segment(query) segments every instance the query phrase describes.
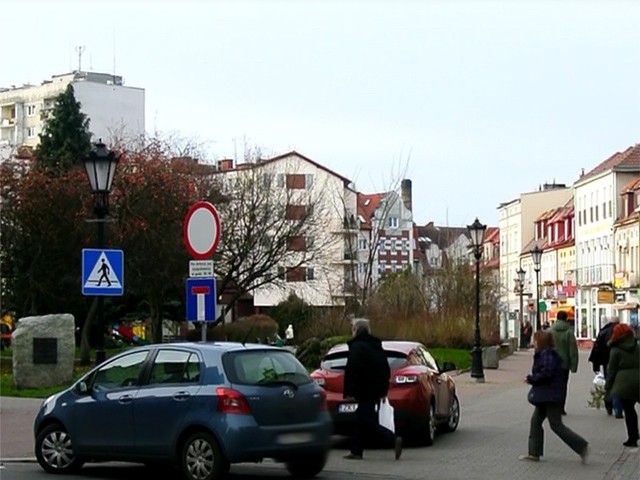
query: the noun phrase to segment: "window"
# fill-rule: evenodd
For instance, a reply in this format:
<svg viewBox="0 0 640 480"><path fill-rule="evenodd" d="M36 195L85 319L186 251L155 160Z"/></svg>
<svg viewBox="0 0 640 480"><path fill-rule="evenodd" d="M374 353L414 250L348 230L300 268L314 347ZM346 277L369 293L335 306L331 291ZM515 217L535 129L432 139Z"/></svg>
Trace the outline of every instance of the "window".
<svg viewBox="0 0 640 480"><path fill-rule="evenodd" d="M283 174L278 174L276 178L278 188L279 187L284 187L285 183L285 175Z"/></svg>
<svg viewBox="0 0 640 480"><path fill-rule="evenodd" d="M36 105L27 105L27 116L34 116L36 113Z"/></svg>
<svg viewBox="0 0 640 480"><path fill-rule="evenodd" d="M306 209L304 205L287 205L285 216L285 219L290 220L302 220L305 219Z"/></svg>
<svg viewBox="0 0 640 480"><path fill-rule="evenodd" d="M288 189L304 189L306 185L306 180L305 175L301 174L287 174L286 177L286 185Z"/></svg>
<svg viewBox="0 0 640 480"><path fill-rule="evenodd" d="M34 127L28 127L27 130L27 136L28 138L32 138L36 137L36 128Z"/></svg>
<svg viewBox="0 0 640 480"><path fill-rule="evenodd" d="M267 384L271 382L282 382L293 383L295 387L312 383L311 378L308 373L296 359L292 353L278 350L249 350L247 351L233 352L223 356L224 370L232 383L247 385Z"/></svg>
<svg viewBox="0 0 640 480"><path fill-rule="evenodd" d="M306 249L305 236L289 236L287 239L287 251L305 251Z"/></svg>
<svg viewBox="0 0 640 480"><path fill-rule="evenodd" d="M305 187L306 189L310 189L313 185L314 181L314 178L313 174L306 174L305 177Z"/></svg>
<svg viewBox="0 0 640 480"><path fill-rule="evenodd" d="M129 354L111 362L97 370L93 379L93 390L97 392L103 392L111 390L130 387L136 385L148 352L142 351Z"/></svg>
<svg viewBox="0 0 640 480"><path fill-rule="evenodd" d="M274 181L274 174L264 174L263 177L263 187L266 188L270 188L272 185Z"/></svg>
<svg viewBox="0 0 640 480"><path fill-rule="evenodd" d="M597 204L595 207L595 221L597 222L599 219L599 207Z"/></svg>
<svg viewBox="0 0 640 480"><path fill-rule="evenodd" d="M364 275L366 272L366 264L362 262L358 263L358 273L362 275Z"/></svg>
<svg viewBox="0 0 640 480"><path fill-rule="evenodd" d="M199 362L197 356L191 352L172 350L163 350L158 353L151 371L149 382L151 384L180 383L196 383L199 379Z"/></svg>
<svg viewBox="0 0 640 480"><path fill-rule="evenodd" d="M358 248L361 250L366 250L367 248L368 243L366 239L359 239L358 244Z"/></svg>
<svg viewBox="0 0 640 480"><path fill-rule="evenodd" d="M277 278L280 280L285 280L285 268L283 267L278 267L277 270Z"/></svg>
<svg viewBox="0 0 640 480"><path fill-rule="evenodd" d="M309 267L307 267L306 270L306 279L307 281L314 280L315 278L315 273L313 268Z"/></svg>
<svg viewBox="0 0 640 480"><path fill-rule="evenodd" d="M389 217L388 222L388 226L391 228L398 228L399 223L398 218L399 217Z"/></svg>

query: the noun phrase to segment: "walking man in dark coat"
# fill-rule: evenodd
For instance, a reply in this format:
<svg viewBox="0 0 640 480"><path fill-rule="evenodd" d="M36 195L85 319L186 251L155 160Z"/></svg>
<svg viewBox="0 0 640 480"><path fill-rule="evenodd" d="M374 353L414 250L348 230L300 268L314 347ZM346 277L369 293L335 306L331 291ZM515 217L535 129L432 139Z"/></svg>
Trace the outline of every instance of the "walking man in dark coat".
<svg viewBox="0 0 640 480"><path fill-rule="evenodd" d="M400 458L402 450L402 439L386 428L379 424L377 408L380 402L388 393L390 370L386 355L383 349L381 341L370 333L370 325L369 320L361 318L352 319L352 339L348 342L349 353L345 370L344 387L344 398L353 397L357 403L355 433L352 440L351 453L343 458L357 460L363 459L364 440L379 439L383 445L394 449L396 461Z"/></svg>
<svg viewBox="0 0 640 480"><path fill-rule="evenodd" d="M619 319L616 315L608 318L608 321L600 330L593 345L588 361L592 363L594 373L599 373L601 368L606 380L608 376L608 367L610 351L609 341L615 325L619 324ZM616 418L623 418L622 407L617 398L611 396L610 392L606 392L604 401L606 410L608 415L615 413Z"/></svg>

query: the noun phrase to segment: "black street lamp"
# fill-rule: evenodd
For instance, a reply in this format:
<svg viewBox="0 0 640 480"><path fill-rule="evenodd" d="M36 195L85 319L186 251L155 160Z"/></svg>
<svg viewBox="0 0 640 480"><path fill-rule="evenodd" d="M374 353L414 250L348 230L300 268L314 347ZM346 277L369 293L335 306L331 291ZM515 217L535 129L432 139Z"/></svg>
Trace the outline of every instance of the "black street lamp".
<svg viewBox="0 0 640 480"><path fill-rule="evenodd" d="M94 212L97 217L97 247L100 249L104 248L104 226L109 207L108 201L117 165L121 158L105 146L100 139L93 147L87 157L82 160L89 180L94 197ZM97 313L97 326L98 334L96 340L96 365L102 363L106 358L104 340L104 296L98 296Z"/></svg>
<svg viewBox="0 0 640 480"><path fill-rule="evenodd" d="M536 274L536 330L541 329L540 310L540 280L541 258L544 251L537 245L530 251L534 265L534 269Z"/></svg>
<svg viewBox="0 0 640 480"><path fill-rule="evenodd" d="M471 247L473 255L475 259L476 301L475 335L474 344L472 351L472 360L470 376L478 382L484 382L481 342L480 329L480 260L482 256L483 241L486 227L476 218L472 225L467 226L471 239Z"/></svg>
<svg viewBox="0 0 640 480"><path fill-rule="evenodd" d="M520 335L520 348L526 348L524 336L523 305L523 295L526 272L521 266L516 270L516 272L518 279L519 306L519 313Z"/></svg>

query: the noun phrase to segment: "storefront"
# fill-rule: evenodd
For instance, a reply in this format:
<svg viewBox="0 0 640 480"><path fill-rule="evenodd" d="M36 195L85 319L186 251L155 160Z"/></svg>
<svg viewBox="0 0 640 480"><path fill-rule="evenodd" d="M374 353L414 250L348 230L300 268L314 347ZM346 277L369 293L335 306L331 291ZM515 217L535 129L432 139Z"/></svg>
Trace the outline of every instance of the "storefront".
<svg viewBox="0 0 640 480"><path fill-rule="evenodd" d="M617 312L614 308L614 291L609 287L594 287L590 288L582 288L577 291L577 296L575 312L575 334L578 339L595 339L599 330L606 322L605 318L617 314Z"/></svg>

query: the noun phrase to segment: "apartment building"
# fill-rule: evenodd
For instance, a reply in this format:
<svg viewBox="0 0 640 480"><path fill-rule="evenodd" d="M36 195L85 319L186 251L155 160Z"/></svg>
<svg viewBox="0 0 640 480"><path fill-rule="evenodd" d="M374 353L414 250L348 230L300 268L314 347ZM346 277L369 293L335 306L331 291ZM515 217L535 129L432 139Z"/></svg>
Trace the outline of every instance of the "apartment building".
<svg viewBox="0 0 640 480"><path fill-rule="evenodd" d="M518 321L520 309L520 298L517 271L521 267L527 271L524 287L526 296L535 300L536 286L536 278L531 257L528 252L533 246L535 242L535 221L541 214L566 204L572 196L572 189L563 184L545 184L537 191L522 194L517 198L499 205L498 209L500 240L500 276L502 312L508 318L500 323L506 321L510 332L519 331ZM528 315L535 321L535 303L531 309L531 304L527 303Z"/></svg>
<svg viewBox="0 0 640 480"><path fill-rule="evenodd" d="M640 176L640 143L614 154L578 179L574 185L574 203L576 222L575 233L577 282L579 286L576 299L576 334L578 338L591 339L595 337L605 317L616 314L614 282L615 278L616 245L614 235L614 225L625 213L620 194L624 187Z"/></svg>
<svg viewBox="0 0 640 480"><path fill-rule="evenodd" d="M280 199L286 202L285 219L297 220L309 217L309 223L315 225L304 232L305 238L287 238L288 253L274 272L279 281L259 287L252 292L254 312L272 307L287 299L292 292L309 304L318 307L341 307L345 305L345 300L354 294L349 287L352 279L352 266L351 253L355 244L358 230L356 222L356 195L350 180L294 150L272 158L261 159L254 163L233 165L233 161L226 160L218 162L218 169L230 177L253 174L257 171L272 190L268 195L281 195ZM314 255L304 255L312 250Z"/></svg>
<svg viewBox="0 0 640 480"><path fill-rule="evenodd" d="M73 85L75 97L81 104L81 109L90 119L89 129L95 142L100 139L109 144L114 138L136 138L145 132L145 90L141 88L125 86L121 76L94 72L73 72L54 76L38 85L25 84L19 87L0 88L0 158L6 158L22 146L35 147L38 143L46 121L54 106L56 97L66 89L67 85Z"/></svg>
<svg viewBox="0 0 640 480"><path fill-rule="evenodd" d="M640 265L640 177L631 181L621 189L620 200L622 211L620 218L614 223L615 251L615 267L614 278L615 300L614 308L623 322L638 327L638 310L640 303L638 292L640 285L639 277Z"/></svg>

